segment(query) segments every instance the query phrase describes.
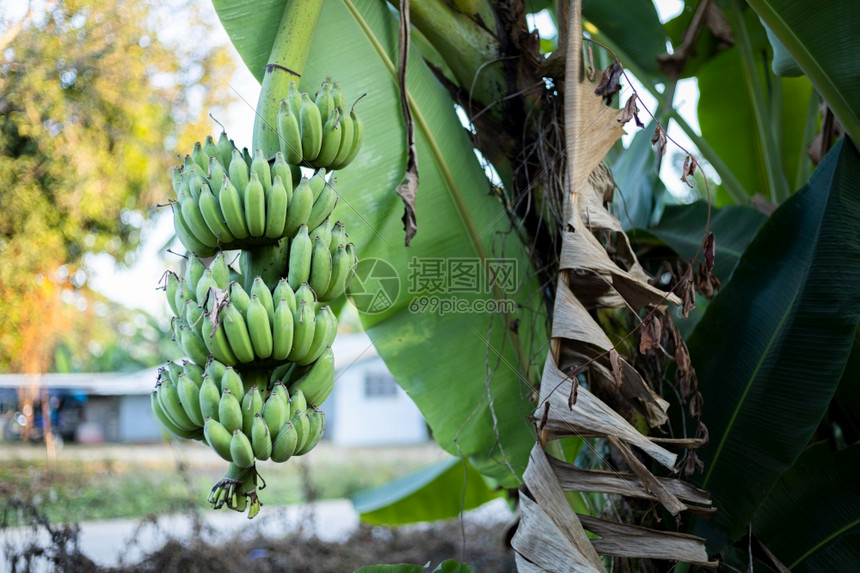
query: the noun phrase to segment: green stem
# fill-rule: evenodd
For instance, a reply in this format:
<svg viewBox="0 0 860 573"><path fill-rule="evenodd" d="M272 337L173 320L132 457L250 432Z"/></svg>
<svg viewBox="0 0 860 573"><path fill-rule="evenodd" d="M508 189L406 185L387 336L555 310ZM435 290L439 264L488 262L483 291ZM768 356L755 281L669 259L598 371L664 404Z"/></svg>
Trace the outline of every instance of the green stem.
<svg viewBox="0 0 860 573"><path fill-rule="evenodd" d="M739 50L745 82L749 98L752 105L755 124L755 132L758 144L757 149L761 163L764 167L771 201L778 204L790 195L786 178L781 163L781 154L767 124L772 120L767 108L764 95L758 74L750 40L738 0L731 0L731 8L735 26L735 33L736 43Z"/></svg>
<svg viewBox="0 0 860 573"><path fill-rule="evenodd" d="M313 34L323 6L323 0L288 0L278 30L266 69L257 106L253 134L253 149L262 149L265 156L271 158L280 148L277 131L277 117L281 101L286 95L290 81L299 82L309 53Z"/></svg>

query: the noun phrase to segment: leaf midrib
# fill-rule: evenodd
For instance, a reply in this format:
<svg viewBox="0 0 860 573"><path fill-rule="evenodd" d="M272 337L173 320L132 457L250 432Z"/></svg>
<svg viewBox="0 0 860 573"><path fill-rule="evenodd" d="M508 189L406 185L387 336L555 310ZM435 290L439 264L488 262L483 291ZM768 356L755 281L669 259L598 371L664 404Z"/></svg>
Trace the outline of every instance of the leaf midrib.
<svg viewBox="0 0 860 573"><path fill-rule="evenodd" d="M845 532L859 525L860 525L860 517L858 519L846 525L823 539L798 558L796 561L789 566L790 571L794 569L802 562L825 545L838 537Z"/></svg>

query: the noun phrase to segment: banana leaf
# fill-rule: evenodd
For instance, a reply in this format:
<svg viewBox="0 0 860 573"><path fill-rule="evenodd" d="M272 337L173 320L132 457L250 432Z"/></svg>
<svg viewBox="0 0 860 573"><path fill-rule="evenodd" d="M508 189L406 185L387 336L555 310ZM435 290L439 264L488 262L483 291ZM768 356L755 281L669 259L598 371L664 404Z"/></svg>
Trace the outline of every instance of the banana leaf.
<svg viewBox="0 0 860 573"><path fill-rule="evenodd" d="M699 485L711 492L718 511L709 521L697 520L691 529L709 539L709 550L716 550L741 536L773 484L798 458L821 420L835 392L853 344L855 330L860 318L860 199L855 184L860 174L860 155L850 141L843 139L830 151L806 185L774 212L744 253L727 287L712 301L688 343L703 399L703 421L709 429L710 443L698 453L705 466Z"/></svg>
<svg viewBox="0 0 860 573"><path fill-rule="evenodd" d="M352 497L353 505L364 522L380 525L397 525L409 523L455 518L463 511L475 508L499 496L497 492L488 487L481 476L469 463L453 457L373 489L359 492Z"/></svg>
<svg viewBox="0 0 860 573"><path fill-rule="evenodd" d="M582 14L592 27L586 26L586 30L593 34L596 26L600 36L610 38L622 62L634 61L639 68L653 77L660 76L660 71L657 65L657 56L666 52L666 33L652 2L607 2L603 0L584 0L582 4ZM648 78L638 78L644 82Z"/></svg>
<svg viewBox="0 0 860 573"><path fill-rule="evenodd" d="M753 521L753 532L783 564L795 573L827 571L860 571L860 481L856 472L860 464L860 444L832 453L824 442L808 447L794 465L780 477L757 512Z"/></svg>
<svg viewBox="0 0 860 573"><path fill-rule="evenodd" d="M313 92L328 74L340 81L350 106L363 92L369 95L356 104L356 112L366 125L363 148L349 168L335 174L341 199L333 217L344 222L361 260L382 259L379 268L393 268L384 288L370 276L362 276L358 286L368 291L373 283L389 308L375 314L362 313L361 321L395 378L419 407L439 444L453 455L467 457L478 471L511 488L518 484L535 438L529 416L534 407L529 401L538 372L529 365L540 362L548 347L541 292L532 276L530 260L474 154L470 142L455 113L450 97L414 49L409 54L408 88L415 125L420 181L416 202L418 232L409 248L404 248L403 204L395 191L404 176L406 144L397 83L398 15L383 2L368 0L325 1L302 78L301 90ZM486 282L489 267L515 267L514 283L493 288L470 284L474 276ZM443 281L442 292L432 291L434 278ZM462 312L446 312L455 299ZM508 307L508 314L495 312L500 304ZM241 20L235 17L227 32Z"/></svg>

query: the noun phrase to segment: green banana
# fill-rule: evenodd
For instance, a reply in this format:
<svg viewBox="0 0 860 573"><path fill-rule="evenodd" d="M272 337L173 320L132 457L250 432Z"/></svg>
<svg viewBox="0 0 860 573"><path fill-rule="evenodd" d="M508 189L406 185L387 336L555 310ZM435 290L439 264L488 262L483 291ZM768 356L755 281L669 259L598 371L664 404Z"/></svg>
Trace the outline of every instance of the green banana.
<svg viewBox="0 0 860 573"><path fill-rule="evenodd" d="M297 436L297 441L293 456L297 451L302 451L305 445L310 441L312 437L310 434L310 421L304 409L299 409L291 416L290 421L296 430Z"/></svg>
<svg viewBox="0 0 860 573"><path fill-rule="evenodd" d="M219 194L225 179L229 178L229 175L225 167L216 158L210 158L208 172L209 185L208 186L213 194L217 196Z"/></svg>
<svg viewBox="0 0 860 573"><path fill-rule="evenodd" d="M186 439L194 439L198 440L203 437L199 428L194 430L186 430L179 427L169 418L163 410L157 396L158 392L156 390L151 393L151 407L159 423L167 430L178 437Z"/></svg>
<svg viewBox="0 0 860 573"><path fill-rule="evenodd" d="M204 274L196 284L195 291L195 299L199 306L202 306L208 297L210 289L219 289L218 285L214 277L212 270L207 268L204 272Z"/></svg>
<svg viewBox="0 0 860 573"><path fill-rule="evenodd" d="M292 110L286 99L280 103L280 109L277 117L280 148L288 163L295 164L302 164L301 130L297 113Z"/></svg>
<svg viewBox="0 0 860 573"><path fill-rule="evenodd" d="M219 205L226 224L231 234L237 239L245 239L250 235L245 221L244 204L242 197L237 189L231 179L226 179L219 195Z"/></svg>
<svg viewBox="0 0 860 573"><path fill-rule="evenodd" d="M296 447L298 440L298 434L293 424L290 421L286 421L273 441L270 459L275 462L281 463L287 461L292 455Z"/></svg>
<svg viewBox="0 0 860 573"><path fill-rule="evenodd" d="M325 416L324 412L316 408L312 408L307 415L309 422L309 437L301 447L294 452L294 455L304 455L313 449L319 442L325 430Z"/></svg>
<svg viewBox="0 0 860 573"><path fill-rule="evenodd" d="M324 222L308 233L313 242L318 236L327 247L330 243L333 224L330 217L322 221Z"/></svg>
<svg viewBox="0 0 860 573"><path fill-rule="evenodd" d="M302 95L295 81L291 81L288 86L288 92L285 99L289 105L291 112L298 118L302 103Z"/></svg>
<svg viewBox="0 0 860 573"><path fill-rule="evenodd" d="M199 166L201 170L205 172L208 168L208 164L209 156L204 153L201 143L199 141L194 143L193 151L191 157L195 164Z"/></svg>
<svg viewBox="0 0 860 573"><path fill-rule="evenodd" d="M298 389L295 393L291 392L289 405L290 409L289 418L293 419L298 412L302 412L306 410L308 406L307 403L306 398L302 390Z"/></svg>
<svg viewBox="0 0 860 573"><path fill-rule="evenodd" d="M295 291L296 303L298 305L303 301L312 308L315 312L317 300L316 294L313 290L309 283L305 282Z"/></svg>
<svg viewBox="0 0 860 573"><path fill-rule="evenodd" d="M228 170L230 180L233 187L238 190L241 199L243 199L243 193L247 186L250 180L249 165L245 160L242 153L235 148L232 153L231 159Z"/></svg>
<svg viewBox="0 0 860 573"><path fill-rule="evenodd" d="M249 182L245 189L244 198L244 202L245 216L248 230L251 237L263 237L265 232L266 218L265 209L266 205L265 190L257 175L257 171L253 171Z"/></svg>
<svg viewBox="0 0 860 573"><path fill-rule="evenodd" d="M314 102L319 110L321 118L324 120L328 118L331 113L335 108L335 104L332 92L332 86L329 78L321 84L322 89L316 93Z"/></svg>
<svg viewBox="0 0 860 573"><path fill-rule="evenodd" d="M338 246L337 250L333 256L331 280L327 290L318 298L322 301L327 301L332 300L340 296L346 289L348 279L352 270L351 260L344 246Z"/></svg>
<svg viewBox="0 0 860 573"><path fill-rule="evenodd" d="M325 174L326 176L326 170L324 167L317 170L308 180L308 184L311 189L313 197L313 202L315 202L325 187L326 183ZM313 226L308 228L314 228Z"/></svg>
<svg viewBox="0 0 860 573"><path fill-rule="evenodd" d="M257 296L266 311L270 325L274 322L274 303L272 294L265 282L260 276L256 276L253 281L250 293L252 296Z"/></svg>
<svg viewBox="0 0 860 573"><path fill-rule="evenodd" d="M174 316L179 316L179 307L177 306L176 297L180 287L180 281L178 276L173 271L167 271L164 276L165 286L165 292L168 303Z"/></svg>
<svg viewBox="0 0 860 573"><path fill-rule="evenodd" d="M210 337L210 346L211 352L214 358L226 365L231 366L238 364L239 360L235 355L229 343L223 322L220 322L217 326L212 329Z"/></svg>
<svg viewBox="0 0 860 573"><path fill-rule="evenodd" d="M183 188L183 181L182 172L181 168L177 167L173 167L171 170L172 187L177 194L177 197L180 193L180 189Z"/></svg>
<svg viewBox="0 0 860 573"><path fill-rule="evenodd" d="M354 123L351 117L345 111L344 106L340 106L336 109L339 113L340 121L341 139L338 151L334 159L331 163L331 169L339 169L345 166L345 161L349 154L351 154L354 135Z"/></svg>
<svg viewBox="0 0 860 573"><path fill-rule="evenodd" d="M213 246L203 243L192 231L185 220L182 214L181 204L175 202L171 203L174 221L174 226L175 232L180 241L187 250L199 256L207 257L214 255L218 250Z"/></svg>
<svg viewBox="0 0 860 573"><path fill-rule="evenodd" d="M298 289L301 284L308 281L311 267L313 246L309 238L307 225L302 224L299 228L298 232L290 245L288 273L287 279L290 286L294 290Z"/></svg>
<svg viewBox="0 0 860 573"><path fill-rule="evenodd" d="M326 347L330 346L334 340L337 330L337 320L334 314L328 306L322 306L315 317L315 325L313 339L306 356L295 361L301 366L308 365L316 361L322 354Z"/></svg>
<svg viewBox="0 0 860 573"><path fill-rule="evenodd" d="M272 182L272 176L268 162L263 153L262 149L258 148L255 150L250 169L251 173L256 173L265 193L268 193L271 188Z"/></svg>
<svg viewBox="0 0 860 573"><path fill-rule="evenodd" d="M195 363L188 361L183 361L181 371L177 372L177 380L174 382L178 384L178 377L180 373L186 376L194 383L197 388L199 388L203 380L204 369Z"/></svg>
<svg viewBox="0 0 860 573"><path fill-rule="evenodd" d="M307 373L290 385L290 393L294 395L301 390L308 403L318 406L322 404L330 394L333 388L335 377L335 366L334 357L331 347L326 347Z"/></svg>
<svg viewBox="0 0 860 573"><path fill-rule="evenodd" d="M295 312L296 308L296 301L294 292L286 278L281 278L278 282L272 295L273 297L273 301L279 301L282 299L286 300L292 312Z"/></svg>
<svg viewBox="0 0 860 573"><path fill-rule="evenodd" d="M206 175L205 167L202 167L195 162L190 155L185 155L182 171L183 174L189 176L195 173L203 177L207 176Z"/></svg>
<svg viewBox="0 0 860 573"><path fill-rule="evenodd" d="M232 432L237 429L241 431L243 426L243 418L241 405L238 400L229 389L223 391L219 404L218 415L218 420L228 431Z"/></svg>
<svg viewBox="0 0 860 573"><path fill-rule="evenodd" d="M271 435L276 436L286 421L288 416L288 405L281 396L272 392L265 402L262 415Z"/></svg>
<svg viewBox="0 0 860 573"><path fill-rule="evenodd" d="M242 410L243 422L242 429L250 437L254 416L262 414L263 408L263 400L257 386L252 386L249 391L245 393L242 402Z"/></svg>
<svg viewBox="0 0 860 573"><path fill-rule="evenodd" d="M236 240L226 223L224 219L219 201L211 191L207 189L202 192L198 203L201 214L207 226L213 235L217 238L220 245L230 244Z"/></svg>
<svg viewBox="0 0 860 573"><path fill-rule="evenodd" d="M159 369L163 372L166 372L171 381L175 384L179 383L178 382L178 378L180 374L184 373L184 368L177 363L173 361L167 361L167 369L163 368Z"/></svg>
<svg viewBox="0 0 860 573"><path fill-rule="evenodd" d="M229 290L229 298L233 305L244 315L246 314L251 302L250 296L238 282L231 282Z"/></svg>
<svg viewBox="0 0 860 573"><path fill-rule="evenodd" d="M156 386L158 394L158 398L163 411L174 424L181 429L188 431L193 431L200 427L186 413L183 407L175 384L168 378L163 378L160 385Z"/></svg>
<svg viewBox="0 0 860 573"><path fill-rule="evenodd" d="M184 277L188 285L193 286L197 284L203 276L206 270L206 266L199 257L192 254L186 260Z"/></svg>
<svg viewBox="0 0 860 573"><path fill-rule="evenodd" d="M280 177L286 191L288 203L292 196L293 184L293 177L291 167L287 162L283 153L279 151L275 155L275 160L271 168L271 174L273 182L276 177Z"/></svg>
<svg viewBox="0 0 860 573"><path fill-rule="evenodd" d="M279 361L287 359L292 348L293 340L293 312L290 307L289 302L285 299L280 299L278 306L275 311L273 326L273 339L272 358Z"/></svg>
<svg viewBox="0 0 860 573"><path fill-rule="evenodd" d="M230 282L229 273L229 269L223 252L219 252L209 264L209 269L214 280L218 288L222 290L226 289Z"/></svg>
<svg viewBox="0 0 860 573"><path fill-rule="evenodd" d="M298 116L301 130L302 154L304 161L312 162L318 156L322 141L322 121L319 109L306 93L301 93L302 105Z"/></svg>
<svg viewBox="0 0 860 573"><path fill-rule="evenodd" d="M188 358L199 364L205 364L209 356L209 352L203 340L199 335L196 330L187 325L180 326L180 334L178 342Z"/></svg>
<svg viewBox="0 0 860 573"><path fill-rule="evenodd" d="M239 361L245 363L250 362L254 360L254 352L247 326L241 313L228 301L221 311L221 320L225 330L231 349Z"/></svg>
<svg viewBox="0 0 860 573"><path fill-rule="evenodd" d="M273 347L273 340L272 327L265 308L256 295L252 295L250 305L246 317L246 322L254 352L259 359L267 359L272 355Z"/></svg>
<svg viewBox="0 0 860 573"><path fill-rule="evenodd" d="M313 205L308 220L308 227L313 229L319 225L327 218L328 218L334 209L339 199L338 195L334 188L332 183L327 183Z"/></svg>
<svg viewBox="0 0 860 573"><path fill-rule="evenodd" d="M211 359L207 364L204 370L204 376L208 375L214 379L220 381L221 378L226 371L227 366L216 359Z"/></svg>
<svg viewBox="0 0 860 573"><path fill-rule="evenodd" d="M226 132L222 130L217 144L219 155L218 155L220 163L225 169L229 166L232 156L232 152L235 147L234 143L228 139Z"/></svg>
<svg viewBox="0 0 860 573"><path fill-rule="evenodd" d="M266 211L265 236L272 239L278 239L284 236L287 214L289 197L285 187L280 176L276 175L267 197Z"/></svg>
<svg viewBox="0 0 860 573"><path fill-rule="evenodd" d="M219 421L218 412L221 396L217 385L211 376L205 375L198 393L198 401L203 419L212 418Z"/></svg>
<svg viewBox="0 0 860 573"><path fill-rule="evenodd" d="M298 185L295 189L288 208L285 228L286 236L294 237L302 224L307 224L313 207L313 192L306 178L302 178Z"/></svg>
<svg viewBox="0 0 860 573"><path fill-rule="evenodd" d="M313 305L308 305L302 300L294 316L293 341L293 346L291 351L288 356L288 359L295 362L305 357L313 340L314 328L315 330Z"/></svg>
<svg viewBox="0 0 860 573"><path fill-rule="evenodd" d="M187 376L181 373L178 383L176 387L178 392L181 404L188 418L196 425L202 427L204 422L204 419L201 412L199 396L199 387Z"/></svg>
<svg viewBox="0 0 860 573"><path fill-rule="evenodd" d="M342 169L352 162L358 153L362 143L364 132L364 122L357 117L353 108L350 112L350 117L353 124L353 138L351 148L346 156L342 160L337 162L332 168L335 169Z"/></svg>
<svg viewBox="0 0 860 573"><path fill-rule="evenodd" d="M261 414L257 413L254 417L250 433L252 446L254 457L262 461L269 459L272 449L272 440L270 431Z"/></svg>
<svg viewBox="0 0 860 573"><path fill-rule="evenodd" d="M289 418L289 408L291 399L285 385L279 381L274 383L272 390L272 394L275 394L281 401L285 409L285 414L286 418Z"/></svg>
<svg viewBox="0 0 860 573"><path fill-rule="evenodd" d="M269 379L269 386L273 386L277 383L290 379L291 374L295 364L291 362L287 362L279 365L271 372ZM271 391L276 391L273 387ZM287 396L285 401L289 401Z"/></svg>
<svg viewBox="0 0 860 573"><path fill-rule="evenodd" d="M337 220L332 230L329 244L329 248L332 258L336 252L339 246L345 247L348 242L348 236L346 233L344 224Z"/></svg>
<svg viewBox="0 0 860 573"><path fill-rule="evenodd" d="M192 173L187 178L188 183L187 188L187 193L178 197L182 200L188 197L192 198L196 201L198 201L202 190L208 188L208 181L205 175L201 175L198 173Z"/></svg>
<svg viewBox="0 0 860 573"><path fill-rule="evenodd" d="M203 147L203 151L207 156L208 159L217 158L219 154L218 149L215 143L214 139L211 135L207 135L204 142Z"/></svg>
<svg viewBox="0 0 860 573"><path fill-rule="evenodd" d="M342 137L342 131L339 126L340 122L340 114L336 109L332 109L329 114L321 117L328 117L323 127L322 142L320 152L313 164L323 167L331 166L338 153Z"/></svg>
<svg viewBox="0 0 860 573"><path fill-rule="evenodd" d="M233 462L233 458L231 454L231 447L232 437L230 432L221 424L216 420L212 418L206 418L204 425L204 433L206 441L215 452L226 461Z"/></svg>
<svg viewBox="0 0 860 573"><path fill-rule="evenodd" d="M345 107L346 103L345 95L341 87L339 82L332 80L332 94L334 99L334 103L336 108L340 108Z"/></svg>
<svg viewBox="0 0 860 573"><path fill-rule="evenodd" d="M232 367L227 367L220 381L220 389L221 393L225 392L228 390L235 396L240 396L244 395L244 384L240 375Z"/></svg>

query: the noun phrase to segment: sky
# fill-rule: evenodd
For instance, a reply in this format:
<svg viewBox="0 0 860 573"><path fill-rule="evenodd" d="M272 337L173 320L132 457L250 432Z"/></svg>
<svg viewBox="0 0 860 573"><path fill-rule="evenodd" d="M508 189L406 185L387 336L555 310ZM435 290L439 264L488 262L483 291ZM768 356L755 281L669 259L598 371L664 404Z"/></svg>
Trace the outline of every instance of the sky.
<svg viewBox="0 0 860 573"><path fill-rule="evenodd" d="M179 258L164 251L164 247L173 234L172 218L167 213L158 216L144 226L141 244L134 263L128 267L117 265L109 255L88 255L86 264L90 270L89 284L91 288L129 307L142 309L166 321L170 313L164 294L156 289L160 278L167 268L178 268ZM219 119L224 125L228 134L242 147L251 141L253 122L253 105L257 103L260 87L231 46L231 50L237 62L237 71L229 84L236 94L236 101L229 109L227 116ZM694 80L684 80L678 84L675 104L681 114L697 130L696 106L698 91ZM675 17L685 5L681 0L657 0L657 9L662 21ZM678 177L669 161L664 161L661 174L671 192L682 193L686 191L682 183L672 184ZM545 35L553 35L554 27L549 17L539 14L532 23ZM668 134L690 150L695 148L680 129L670 124ZM219 25L212 43L230 44L226 34ZM644 89L636 89L652 110L656 105ZM24 3L0 0L0 8L4 8ZM211 132L214 136L220 133L220 128L213 122ZM623 102L630 93L627 87L620 95ZM208 134L200 133L201 141ZM633 135L624 136L629 140Z"/></svg>

